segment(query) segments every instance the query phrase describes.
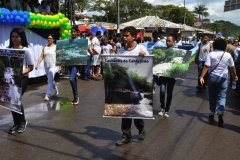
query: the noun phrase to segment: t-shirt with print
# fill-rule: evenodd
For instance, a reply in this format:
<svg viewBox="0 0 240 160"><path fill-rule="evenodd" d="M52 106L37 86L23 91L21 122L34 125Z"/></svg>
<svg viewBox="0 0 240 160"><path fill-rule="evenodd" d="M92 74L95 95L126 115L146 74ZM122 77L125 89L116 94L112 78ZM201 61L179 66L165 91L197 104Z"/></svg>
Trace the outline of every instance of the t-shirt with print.
<svg viewBox="0 0 240 160"><path fill-rule="evenodd" d="M23 47L22 49L25 51L23 63L23 70L27 68L29 66L34 66L34 60L33 55L31 51L28 47ZM24 74L23 76L28 76L28 74ZM13 49L12 47L11 49Z"/></svg>
<svg viewBox="0 0 240 160"><path fill-rule="evenodd" d="M206 58L205 65L210 66L209 71L208 69L209 74L211 71L211 73L221 77L227 78L228 76L228 67L233 67L234 65L233 59L230 53L221 51L220 50L216 50L214 51L209 53ZM217 66L217 65L219 62L219 65ZM216 66L218 67L217 68L215 68ZM224 53L224 55L222 54ZM223 57L221 56L223 55ZM222 59L220 58L222 57ZM220 60L221 59L221 62Z"/></svg>
<svg viewBox="0 0 240 160"><path fill-rule="evenodd" d="M111 50L112 50L112 46L109 44L105 45L103 45L101 46L102 50L102 54L105 55L109 55Z"/></svg>
<svg viewBox="0 0 240 160"><path fill-rule="evenodd" d="M149 54L145 47L141 45L136 44L136 45L133 49L129 50L126 50L125 47L121 47L118 51L120 54L127 55L140 55L138 54L142 51L146 52L146 55L150 55Z"/></svg>

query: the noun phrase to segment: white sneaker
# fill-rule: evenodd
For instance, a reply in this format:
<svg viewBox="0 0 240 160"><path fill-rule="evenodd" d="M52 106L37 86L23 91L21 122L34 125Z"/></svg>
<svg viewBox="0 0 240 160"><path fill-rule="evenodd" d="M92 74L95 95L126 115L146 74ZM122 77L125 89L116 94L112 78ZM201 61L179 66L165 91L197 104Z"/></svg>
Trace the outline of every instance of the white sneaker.
<svg viewBox="0 0 240 160"><path fill-rule="evenodd" d="M162 108L158 113L159 116L163 116L164 114L164 110Z"/></svg>
<svg viewBox="0 0 240 160"><path fill-rule="evenodd" d="M165 112L164 117L167 117L168 119L169 115L168 112Z"/></svg>
<svg viewBox="0 0 240 160"><path fill-rule="evenodd" d="M45 95L44 101L48 101L50 99L46 96Z"/></svg>

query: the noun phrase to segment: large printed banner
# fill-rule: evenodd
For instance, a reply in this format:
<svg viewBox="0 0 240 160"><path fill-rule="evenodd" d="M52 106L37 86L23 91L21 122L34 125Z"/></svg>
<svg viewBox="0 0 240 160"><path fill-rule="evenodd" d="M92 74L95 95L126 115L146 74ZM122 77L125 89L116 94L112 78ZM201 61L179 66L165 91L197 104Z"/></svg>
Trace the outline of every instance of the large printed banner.
<svg viewBox="0 0 240 160"><path fill-rule="evenodd" d="M138 118L153 119L153 106L152 83L152 65L153 61L152 60L153 56L146 56L143 58L139 56L119 55L103 55L103 71L105 86L105 98L104 117L111 117Z"/></svg>
<svg viewBox="0 0 240 160"><path fill-rule="evenodd" d="M186 77L187 72L189 68L190 60L192 53L192 51L189 51L177 48L156 47L155 47L153 48L152 54L154 55L153 70L153 74L157 76L161 76L165 77L176 78L185 79Z"/></svg>
<svg viewBox="0 0 240 160"><path fill-rule="evenodd" d="M0 49L0 106L13 111L21 114L21 104L22 86L21 88L22 82L22 71L24 59L24 50L3 49Z"/></svg>
<svg viewBox="0 0 240 160"><path fill-rule="evenodd" d="M156 42L152 41L148 42L142 43L140 44L145 47L149 53L150 54L152 55L152 50L153 52L154 47L166 47L166 44L160 41Z"/></svg>
<svg viewBox="0 0 240 160"><path fill-rule="evenodd" d="M61 40L57 40L56 45L56 63L57 65L61 65L63 64L67 66L72 65L86 65L87 63L88 42L88 39L84 39L77 39Z"/></svg>

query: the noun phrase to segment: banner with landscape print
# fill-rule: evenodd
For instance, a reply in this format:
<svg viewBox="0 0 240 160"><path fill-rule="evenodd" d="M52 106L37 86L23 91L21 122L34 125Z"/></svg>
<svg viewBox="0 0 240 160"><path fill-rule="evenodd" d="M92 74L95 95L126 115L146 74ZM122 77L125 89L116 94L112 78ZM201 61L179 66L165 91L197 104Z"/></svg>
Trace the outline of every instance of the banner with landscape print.
<svg viewBox="0 0 240 160"><path fill-rule="evenodd" d="M121 55L103 55L103 72L105 87L105 98L104 117L134 118L153 119L153 106L152 83L153 78L152 73L152 60L153 56L145 56L144 58L139 56Z"/></svg>
<svg viewBox="0 0 240 160"><path fill-rule="evenodd" d="M24 59L24 50L3 49L0 49L0 106L4 108L8 109L21 114L21 104L22 86L21 88L22 82L22 71Z"/></svg>
<svg viewBox="0 0 240 160"><path fill-rule="evenodd" d="M86 65L87 63L88 42L88 39L84 38L80 39L75 39L61 40L57 40L56 43L56 65L64 65L68 66L75 65Z"/></svg>
<svg viewBox="0 0 240 160"><path fill-rule="evenodd" d="M189 68L190 60L192 53L192 51L185 50L177 48L156 47L153 48L152 54L154 55L153 70L153 74L157 76L160 76L174 78L185 79L186 77L187 72Z"/></svg>

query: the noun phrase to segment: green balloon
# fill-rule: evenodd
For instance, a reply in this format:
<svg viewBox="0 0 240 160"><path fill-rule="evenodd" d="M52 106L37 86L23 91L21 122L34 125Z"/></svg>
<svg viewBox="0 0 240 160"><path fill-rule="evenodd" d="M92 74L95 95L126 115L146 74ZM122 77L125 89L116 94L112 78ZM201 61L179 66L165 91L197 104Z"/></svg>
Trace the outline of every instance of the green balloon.
<svg viewBox="0 0 240 160"><path fill-rule="evenodd" d="M38 16L34 15L33 18L33 20L37 20L38 18Z"/></svg>
<svg viewBox="0 0 240 160"><path fill-rule="evenodd" d="M71 37L71 33L69 33L68 32L67 37Z"/></svg>
<svg viewBox="0 0 240 160"><path fill-rule="evenodd" d="M66 34L62 33L61 35L62 39L65 39L66 38Z"/></svg>

